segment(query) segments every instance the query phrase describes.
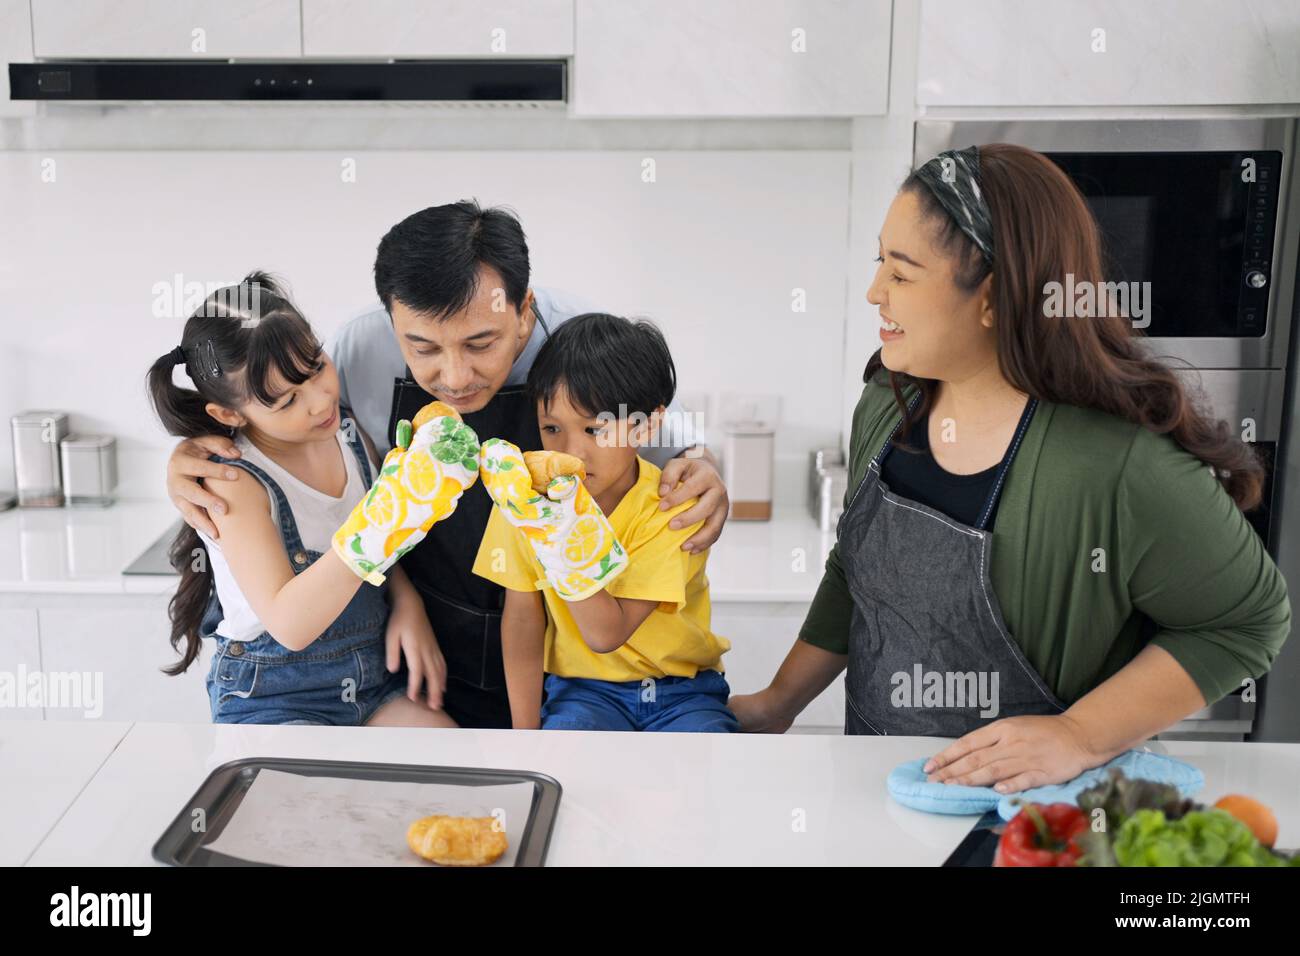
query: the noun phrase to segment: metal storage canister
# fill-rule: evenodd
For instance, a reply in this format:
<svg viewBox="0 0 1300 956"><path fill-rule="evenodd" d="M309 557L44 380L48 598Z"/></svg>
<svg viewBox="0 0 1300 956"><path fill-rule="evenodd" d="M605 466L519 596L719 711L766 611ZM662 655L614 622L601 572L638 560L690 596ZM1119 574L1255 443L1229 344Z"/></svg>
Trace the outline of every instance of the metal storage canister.
<svg viewBox="0 0 1300 956"><path fill-rule="evenodd" d="M63 412L48 410L32 410L13 416L11 420L15 471L15 482L19 507L58 507L63 505L59 447L61 441L68 433L68 415Z"/></svg>
<svg viewBox="0 0 1300 956"><path fill-rule="evenodd" d="M60 442L64 496L68 505L105 507L113 503L112 492L117 482L115 437L106 435L72 435Z"/></svg>
<svg viewBox="0 0 1300 956"><path fill-rule="evenodd" d="M841 511L847 480L847 468L844 464L844 453L837 447L828 447L811 451L809 474L810 482L808 502L811 515L817 522L820 529L824 532L834 529Z"/></svg>
<svg viewBox="0 0 1300 956"><path fill-rule="evenodd" d="M843 510L843 502L848 482L848 468L843 465L830 465L821 471L817 519L820 530L827 532L835 530L840 516Z"/></svg>

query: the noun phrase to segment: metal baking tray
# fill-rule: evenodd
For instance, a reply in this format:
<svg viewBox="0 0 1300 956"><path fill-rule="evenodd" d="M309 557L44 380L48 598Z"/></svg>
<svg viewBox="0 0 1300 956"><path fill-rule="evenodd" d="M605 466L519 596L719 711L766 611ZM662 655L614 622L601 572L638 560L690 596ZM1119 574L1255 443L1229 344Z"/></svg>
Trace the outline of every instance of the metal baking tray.
<svg viewBox="0 0 1300 956"><path fill-rule="evenodd" d="M251 758L226 763L214 769L153 846L152 857L159 862L175 866L198 867L253 866L272 865L238 859L204 847L217 838L231 819L259 771L267 769L309 776L339 777L353 779L480 786L532 782L534 789L529 816L516 857L515 866L536 867L543 866L562 791L560 783L547 775L528 771L277 758ZM207 825L206 832L194 832L192 824L194 810L203 809Z"/></svg>

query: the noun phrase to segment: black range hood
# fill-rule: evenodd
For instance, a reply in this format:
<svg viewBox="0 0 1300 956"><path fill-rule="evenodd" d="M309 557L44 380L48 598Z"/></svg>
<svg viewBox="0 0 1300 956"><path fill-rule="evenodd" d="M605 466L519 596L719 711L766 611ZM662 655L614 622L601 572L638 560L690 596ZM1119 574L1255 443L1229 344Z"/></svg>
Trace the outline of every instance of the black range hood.
<svg viewBox="0 0 1300 956"><path fill-rule="evenodd" d="M11 100L70 101L330 101L521 102L564 103L566 68L565 60L443 60L378 62L257 62L142 60L59 61L9 64Z"/></svg>

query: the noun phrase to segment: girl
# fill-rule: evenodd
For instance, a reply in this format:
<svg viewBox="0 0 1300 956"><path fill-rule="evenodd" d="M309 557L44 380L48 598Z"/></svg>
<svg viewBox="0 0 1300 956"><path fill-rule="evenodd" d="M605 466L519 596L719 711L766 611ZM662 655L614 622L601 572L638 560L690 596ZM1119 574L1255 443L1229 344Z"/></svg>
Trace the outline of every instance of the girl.
<svg viewBox="0 0 1300 956"><path fill-rule="evenodd" d="M181 346L154 361L147 378L152 404L168 433L184 438L220 432L233 437L242 457L223 460L230 468L226 479L207 479L229 505L215 517L219 541L184 526L172 548L172 561L182 580L170 607L172 644L182 658L166 672L183 673L199 655L202 637L214 636L218 647L207 678L213 722L450 727L455 723L440 709L446 668L419 595L396 564L381 587L368 585L330 546L336 529L345 522L374 479L374 453L338 404L338 376L308 324L272 277L255 271L236 286L215 291L185 325ZM173 369L183 363L197 390L179 388L173 381ZM409 682L397 673L400 654L407 659ZM427 683L427 705L417 697L421 682Z"/></svg>

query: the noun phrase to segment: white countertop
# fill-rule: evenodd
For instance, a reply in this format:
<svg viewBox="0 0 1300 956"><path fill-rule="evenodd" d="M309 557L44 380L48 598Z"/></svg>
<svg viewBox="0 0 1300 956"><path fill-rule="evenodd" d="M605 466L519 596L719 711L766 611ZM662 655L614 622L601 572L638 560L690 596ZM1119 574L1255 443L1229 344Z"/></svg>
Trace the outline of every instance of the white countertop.
<svg viewBox="0 0 1300 956"><path fill-rule="evenodd" d="M0 819L27 828L28 865L148 865L153 844L212 769L227 762L257 756L440 765L537 771L558 779L564 791L547 859L548 865L939 865L970 829L976 818L929 815L901 807L888 798L883 781L895 765L939 750L936 738L799 735L770 736L145 724L133 724L94 773L85 770L122 726L11 722L0 725L0 779L23 779L24 786L0 788ZM1171 741L1149 745L1198 766L1207 778L1200 799L1212 802L1227 793L1246 793L1271 806L1280 820L1279 847L1300 846L1300 744L1250 744ZM68 783L77 773L86 775L79 792ZM66 754L82 755L75 771L67 766ZM31 765L38 750L46 754L42 768ZM53 780L44 768L63 768Z"/></svg>
<svg viewBox="0 0 1300 956"><path fill-rule="evenodd" d="M123 500L105 508L16 508L0 513L0 593L51 593L74 594L166 593L176 587L176 576L125 576L120 573L179 517L167 501L149 500Z"/></svg>
<svg viewBox="0 0 1300 956"><path fill-rule="evenodd" d="M56 824L66 808L72 804L133 725L129 723L49 722L38 720L17 720L0 723L0 866L20 866Z"/></svg>
<svg viewBox="0 0 1300 956"><path fill-rule="evenodd" d="M118 594L123 593L164 594L175 588L175 575L124 575L120 572L167 530L179 516L166 500L122 500L107 508L13 509L0 513L0 593ZM822 534L810 516L802 510L785 510L766 522L730 521L711 551L707 573L713 602L809 602L815 592L833 536Z"/></svg>
<svg viewBox="0 0 1300 956"><path fill-rule="evenodd" d="M710 550L706 574L710 583L710 594L712 602L811 602L820 582L827 554L835 541L834 531L823 533L809 514L803 509L776 509L770 521L729 521L718 540Z"/></svg>

